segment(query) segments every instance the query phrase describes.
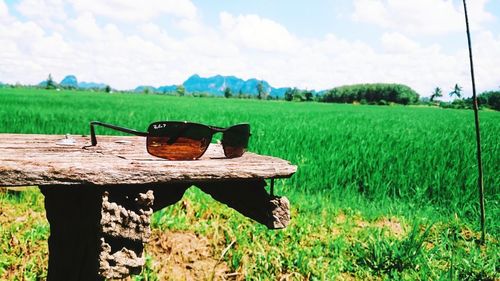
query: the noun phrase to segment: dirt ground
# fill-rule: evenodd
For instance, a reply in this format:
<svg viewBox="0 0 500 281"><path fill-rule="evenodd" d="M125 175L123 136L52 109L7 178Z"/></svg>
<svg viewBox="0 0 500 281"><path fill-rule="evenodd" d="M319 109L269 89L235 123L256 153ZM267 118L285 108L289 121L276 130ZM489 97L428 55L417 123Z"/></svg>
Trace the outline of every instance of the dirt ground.
<svg viewBox="0 0 500 281"><path fill-rule="evenodd" d="M213 250L207 238L195 235L196 234L185 232L176 232L153 230L150 241L146 246L146 252L152 256L153 262L152 268L157 274L160 280L234 280L234 274L231 274L228 266L225 262L220 260L214 255Z"/></svg>

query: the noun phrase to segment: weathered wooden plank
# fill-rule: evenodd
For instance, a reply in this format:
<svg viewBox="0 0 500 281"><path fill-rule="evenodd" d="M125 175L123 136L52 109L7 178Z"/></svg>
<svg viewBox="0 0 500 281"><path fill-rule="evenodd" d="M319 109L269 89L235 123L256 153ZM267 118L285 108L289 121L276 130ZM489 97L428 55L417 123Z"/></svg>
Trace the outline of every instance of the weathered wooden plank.
<svg viewBox="0 0 500 281"><path fill-rule="evenodd" d="M94 184L98 185L121 184L144 184L172 182L200 182L239 179L272 178L287 178L295 173L296 167L285 160L274 157L247 153L242 157L231 159L225 158L221 146L213 143L201 159L190 161L170 161L151 156L147 153L145 145L145 138L141 137L119 136L98 136L98 145L90 148L90 138L86 136L40 135L12 134L0 134L0 186Z"/></svg>

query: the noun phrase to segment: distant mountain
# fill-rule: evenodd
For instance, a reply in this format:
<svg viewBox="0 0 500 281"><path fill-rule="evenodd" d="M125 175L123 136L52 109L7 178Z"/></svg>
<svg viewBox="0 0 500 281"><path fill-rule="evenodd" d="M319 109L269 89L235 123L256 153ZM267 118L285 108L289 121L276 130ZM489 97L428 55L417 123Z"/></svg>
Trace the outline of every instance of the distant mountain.
<svg viewBox="0 0 500 281"><path fill-rule="evenodd" d="M258 91L257 88L259 83L262 83L264 91L269 94L273 92L273 89L268 82L263 80L261 81L253 78L248 80L244 80L233 76L224 76L218 75L206 78L201 77L196 74L188 78L183 84L187 92L203 92L218 95L223 95L225 89L230 88L232 93L235 95L239 93L246 94L257 95ZM279 91L274 93L281 93Z"/></svg>
<svg viewBox="0 0 500 281"><path fill-rule="evenodd" d="M144 86L143 85L136 87L134 90L134 92L141 93L146 91L147 88L151 93L157 92L157 89L155 87L151 86Z"/></svg>
<svg viewBox="0 0 500 281"><path fill-rule="evenodd" d="M156 92L161 93L167 93L176 91L177 87L177 85L168 85L166 86L161 86L156 89Z"/></svg>
<svg viewBox="0 0 500 281"><path fill-rule="evenodd" d="M46 87L47 85L47 80L45 80L37 84L37 86L42 87Z"/></svg>
<svg viewBox="0 0 500 281"><path fill-rule="evenodd" d="M203 78L196 74L188 78L183 84L187 92L203 92L218 95L222 95L226 87L231 88L232 92L237 92L242 85L244 81L233 76L224 77L220 75L215 76L207 78ZM238 88L238 90L235 89Z"/></svg>
<svg viewBox="0 0 500 281"><path fill-rule="evenodd" d="M59 84L60 86L70 88L78 88L78 82L76 76L72 75L67 75Z"/></svg>
<svg viewBox="0 0 500 281"><path fill-rule="evenodd" d="M288 87L285 87L283 88L271 88L271 90L270 95L274 97L283 97L286 91L292 88Z"/></svg>
<svg viewBox="0 0 500 281"><path fill-rule="evenodd" d="M55 85L70 88L91 89L105 89L107 85L107 84L102 83L88 82L78 82L78 81L75 75L67 75L60 83ZM45 80L41 82L36 86L42 87L46 87L47 85L47 80Z"/></svg>
<svg viewBox="0 0 500 281"><path fill-rule="evenodd" d="M206 93L214 95L222 96L226 88L230 88L233 95L243 94L256 95L258 94L258 84L262 82L263 90L269 95L275 97L283 97L286 91L291 88L286 87L282 88L274 88L266 81L253 78L246 80L233 76L227 76L217 75L205 78L195 74L182 83L187 93ZM92 89L105 89L107 84L103 83L87 82L78 82L76 75L68 75L60 82L60 86L69 88ZM149 85L141 85L136 87L133 91L138 93L142 93L147 89L152 93L171 93L176 91L178 86L176 85L168 85L160 86L156 88ZM48 81L42 81L37 85L41 87L46 87Z"/></svg>
<svg viewBox="0 0 500 281"><path fill-rule="evenodd" d="M175 85L161 86L157 88L150 86L141 85L141 86L136 87L134 90L134 92L138 93L142 93L143 92L147 89L152 93L171 93L176 91L177 90L177 86Z"/></svg>
<svg viewBox="0 0 500 281"><path fill-rule="evenodd" d="M107 84L102 83L88 82L79 82L78 84L78 88L87 89L102 89L106 88Z"/></svg>

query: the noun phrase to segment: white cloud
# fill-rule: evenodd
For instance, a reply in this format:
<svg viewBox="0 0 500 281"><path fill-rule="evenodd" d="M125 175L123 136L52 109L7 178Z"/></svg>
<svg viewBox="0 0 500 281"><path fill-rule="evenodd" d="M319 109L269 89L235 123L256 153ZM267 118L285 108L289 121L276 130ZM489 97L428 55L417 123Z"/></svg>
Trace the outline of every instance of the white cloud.
<svg viewBox="0 0 500 281"><path fill-rule="evenodd" d="M263 51L293 51L298 45L299 41L283 26L278 23L268 19L262 18L257 15L240 15L236 17L226 12L222 12L220 15L220 25L222 30L230 40L247 48Z"/></svg>
<svg viewBox="0 0 500 281"><path fill-rule="evenodd" d="M390 0L354 0L354 11L351 18L356 21L374 24L380 27L407 33L436 35L445 34L451 32L459 32L464 30L464 25L463 6L459 3L448 0L426 0L412 1ZM470 12L471 24L474 29L480 29L483 24L494 19L493 15L485 11L485 6L488 0L476 0L474 1L469 1L468 11Z"/></svg>
<svg viewBox="0 0 500 281"><path fill-rule="evenodd" d="M481 88L492 89L500 89L500 37L497 33L496 37L492 32L486 31L480 33L474 38L473 45L474 64L475 68L476 82ZM468 55L465 51L462 55Z"/></svg>
<svg viewBox="0 0 500 281"><path fill-rule="evenodd" d="M150 21L164 14L171 15L179 18L194 19L197 13L196 8L189 0L150 0L146 1L126 0L110 0L106 1L98 0L71 0L69 1L77 12L78 13L89 12L97 16L103 16L115 20L127 22L145 22Z"/></svg>
<svg viewBox="0 0 500 281"><path fill-rule="evenodd" d="M336 33L317 38L300 38L278 22L256 15L233 15L226 12L220 13L218 25L208 26L196 16L196 7L175 12L153 11L149 3L144 9L131 2L111 7L115 2L73 0L76 14L70 19L68 10L71 5L66 5L66 17L47 16L53 24L65 22L66 26L63 30L56 30L45 24L39 12L32 12L26 21L10 17L4 3L0 0L0 15L6 15L10 18L0 23L0 82L38 83L50 73L58 80L69 74L75 74L80 81L91 81L107 83L120 89L129 89L139 85L151 85L156 86L181 83L190 75L196 73L205 76L218 74L238 76L245 79L253 77L266 80L276 87L293 86L319 90L346 84L376 82L401 83L409 85L424 95L429 95L435 86L440 86L445 92L457 83L464 87L465 93L470 93L470 83L467 51L464 47L452 54L436 43L424 43L416 40L408 31L420 22L419 18L409 18L406 24L401 23L402 32L393 26L397 21L389 16L397 10L408 14L409 1L402 1L398 4L391 0L374 0L367 2L372 12L364 16L359 9L359 18L388 28L379 38L381 48L367 41L346 39ZM474 38L476 72L479 91L499 87L500 59L500 35L491 32L479 31ZM135 7L145 13L124 24L120 21L131 17L127 11ZM165 21L181 28L180 36L165 26ZM103 20L113 10L121 20L110 18ZM458 8L442 0L444 7L452 7L459 14ZM438 0L423 0L422 4ZM17 7L27 7L22 1ZM24 0L32 4L35 0ZM123 15L115 11L126 11Z"/></svg>
<svg viewBox="0 0 500 281"><path fill-rule="evenodd" d="M355 9L352 16L353 20L358 21L372 23L376 24L380 26L385 27L391 25L391 22L389 18L389 12L383 2L379 1L369 0L355 0L353 4Z"/></svg>
<svg viewBox="0 0 500 281"><path fill-rule="evenodd" d="M5 18L5 17L9 16L8 8L4 1L5 0L0 0L0 16L1 18Z"/></svg>
<svg viewBox="0 0 500 281"><path fill-rule="evenodd" d="M48 36L43 29L37 24L33 22L22 22L14 21L6 24L0 25L0 76L2 80L13 83L18 82L34 84L39 82L50 72L65 71L66 67L64 66L67 62L67 58L73 55L70 46L66 43L61 35L55 32Z"/></svg>
<svg viewBox="0 0 500 281"><path fill-rule="evenodd" d="M24 16L30 20L35 22L44 28L53 30L62 31L64 28L61 23L67 19L67 15L65 9L65 3L61 0L23 0L16 5L15 8L20 14Z"/></svg>
<svg viewBox="0 0 500 281"><path fill-rule="evenodd" d="M16 8L21 14L29 18L54 18L59 20L63 20L67 17L64 8L64 2L61 0L24 0L19 3Z"/></svg>
<svg viewBox="0 0 500 281"><path fill-rule="evenodd" d="M70 24L73 28L73 30L86 37L91 39L94 38L94 39L101 38L101 34L102 30L101 29L98 25L94 17L91 13L87 12L85 12L80 15L74 20L70 21Z"/></svg>
<svg viewBox="0 0 500 281"><path fill-rule="evenodd" d="M418 43L399 33L395 32L389 33L384 33L381 38L382 44L385 50L389 52L396 53L406 53L414 51L420 47Z"/></svg>
<svg viewBox="0 0 500 281"><path fill-rule="evenodd" d="M142 37L148 40L152 41L156 41L160 44L165 46L169 46L169 48L179 48L179 43L176 39L171 37L167 32L158 25L150 22L150 23L143 24L139 27L139 31Z"/></svg>

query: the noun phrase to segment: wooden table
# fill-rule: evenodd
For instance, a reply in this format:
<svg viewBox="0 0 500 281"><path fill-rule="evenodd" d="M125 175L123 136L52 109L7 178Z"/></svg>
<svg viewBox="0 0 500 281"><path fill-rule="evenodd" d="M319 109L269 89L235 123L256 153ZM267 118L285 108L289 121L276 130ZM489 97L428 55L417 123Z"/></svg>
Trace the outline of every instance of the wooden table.
<svg viewBox="0 0 500 281"><path fill-rule="evenodd" d="M225 204L271 229L285 228L290 220L289 203L286 197L279 197L267 193L264 179L287 178L293 175L297 168L286 161L278 158L248 153L239 158L225 159L220 145L212 144L201 159L192 161L169 161L151 156L146 151L144 137L134 137L98 136L98 146L91 147L89 137L81 136L0 134L0 186L39 186L45 197L45 207L50 227L48 280L101 280L105 278L123 278L140 272L144 264L143 247L150 237L150 218L153 212L175 203L181 199L186 189L195 185L218 201Z"/></svg>

